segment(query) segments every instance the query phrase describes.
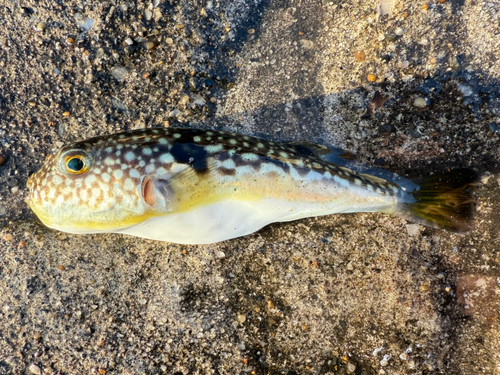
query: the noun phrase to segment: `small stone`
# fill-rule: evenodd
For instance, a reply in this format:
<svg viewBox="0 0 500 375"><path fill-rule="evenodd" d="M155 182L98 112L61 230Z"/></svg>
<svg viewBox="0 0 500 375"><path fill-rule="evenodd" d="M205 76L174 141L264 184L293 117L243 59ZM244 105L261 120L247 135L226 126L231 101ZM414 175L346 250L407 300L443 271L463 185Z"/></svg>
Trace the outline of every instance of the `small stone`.
<svg viewBox="0 0 500 375"><path fill-rule="evenodd" d="M165 40L168 45L173 45L174 42L172 38L169 37L168 36Z"/></svg>
<svg viewBox="0 0 500 375"><path fill-rule="evenodd" d="M35 340L39 340L42 336L41 332L37 331L34 333L34 338Z"/></svg>
<svg viewBox="0 0 500 375"><path fill-rule="evenodd" d="M485 172L485 174L481 176L480 180L481 184L485 185L488 184L489 180L492 176L493 175L489 172Z"/></svg>
<svg viewBox="0 0 500 375"><path fill-rule="evenodd" d="M405 352L404 352L400 354L399 357L401 360L406 361L408 357L407 353Z"/></svg>
<svg viewBox="0 0 500 375"><path fill-rule="evenodd" d="M367 76L367 80L370 82L375 82L377 78L374 74L368 74Z"/></svg>
<svg viewBox="0 0 500 375"><path fill-rule="evenodd" d="M179 109L175 109L173 110L169 113L169 117L178 117L181 113Z"/></svg>
<svg viewBox="0 0 500 375"><path fill-rule="evenodd" d="M185 28L185 25L183 24L176 24L175 27L176 29L181 30Z"/></svg>
<svg viewBox="0 0 500 375"><path fill-rule="evenodd" d="M41 375L42 373L40 367L34 364L31 364L28 369L30 373L37 375Z"/></svg>
<svg viewBox="0 0 500 375"><path fill-rule="evenodd" d="M225 258L225 253L222 251L218 251L217 254L218 258L221 259Z"/></svg>
<svg viewBox="0 0 500 375"><path fill-rule="evenodd" d="M0 166L2 166L5 162L6 161L6 157L2 155L0 155Z"/></svg>
<svg viewBox="0 0 500 375"><path fill-rule="evenodd" d="M427 38L422 38L419 42L420 45L428 45L429 42Z"/></svg>
<svg viewBox="0 0 500 375"><path fill-rule="evenodd" d="M43 22L39 22L36 27L36 30L40 32L44 31L46 27L46 24Z"/></svg>
<svg viewBox="0 0 500 375"><path fill-rule="evenodd" d="M187 95L183 95L179 101L180 106L181 105L184 105L188 103L189 101L189 96Z"/></svg>
<svg viewBox="0 0 500 375"><path fill-rule="evenodd" d="M237 316L239 322L243 324L244 323L246 322L246 316L242 314L239 314L238 317Z"/></svg>
<svg viewBox="0 0 500 375"><path fill-rule="evenodd" d="M492 122L490 124L489 122L489 127L492 132L494 133L498 133L498 127L496 123ZM2 164L0 160L0 165Z"/></svg>
<svg viewBox="0 0 500 375"><path fill-rule="evenodd" d="M346 267L348 269L346 270L352 271L354 268L352 264L352 262L349 262Z"/></svg>
<svg viewBox="0 0 500 375"><path fill-rule="evenodd" d="M99 374L103 375L106 374L106 370L102 368L99 368Z"/></svg>
<svg viewBox="0 0 500 375"><path fill-rule="evenodd" d="M147 9L146 11L145 9L144 16L145 14L145 19L148 21L150 21L152 17L152 13L151 11Z"/></svg>
<svg viewBox="0 0 500 375"><path fill-rule="evenodd" d="M250 29L246 32L249 34L254 34L255 33L255 29L251 28L253 29Z"/></svg>
<svg viewBox="0 0 500 375"><path fill-rule="evenodd" d="M105 58L105 53L103 48L99 48L97 51L95 56L96 60L99 60L103 58L104 56Z"/></svg>
<svg viewBox="0 0 500 375"><path fill-rule="evenodd" d="M473 90L470 86L464 84L458 83L457 82L457 86L458 88L461 92L464 97L470 96L473 95L474 91Z"/></svg>
<svg viewBox="0 0 500 375"><path fill-rule="evenodd" d="M62 265L58 265L58 269L62 271L65 271L66 270L64 266Z"/></svg>
<svg viewBox="0 0 500 375"><path fill-rule="evenodd" d="M134 42L131 38L127 38L126 40L125 38L125 42L127 45L131 45L135 43Z"/></svg>
<svg viewBox="0 0 500 375"><path fill-rule="evenodd" d="M147 50L153 50L151 49L155 48L156 44L154 42L150 41L148 43L147 41L144 45Z"/></svg>
<svg viewBox="0 0 500 375"><path fill-rule="evenodd" d="M14 239L13 235L9 233L5 233L3 236L3 238L4 240L9 242L14 240Z"/></svg>
<svg viewBox="0 0 500 375"><path fill-rule="evenodd" d="M385 39L390 42L395 42L397 38L397 35L392 33L389 33L385 34Z"/></svg>
<svg viewBox="0 0 500 375"><path fill-rule="evenodd" d="M407 232L409 236L415 236L419 234L420 229L420 225L418 224L407 224L406 226Z"/></svg>
<svg viewBox="0 0 500 375"><path fill-rule="evenodd" d="M397 36L401 36L404 35L404 29L400 27L398 27L397 29L396 27L395 33Z"/></svg>
<svg viewBox="0 0 500 375"><path fill-rule="evenodd" d="M420 287L420 291L425 292L429 290L430 288L430 286L428 285L421 285Z"/></svg>
<svg viewBox="0 0 500 375"><path fill-rule="evenodd" d="M64 113L63 111L63 116L65 117L69 117L70 116L70 112L69 111L65 111Z"/></svg>
<svg viewBox="0 0 500 375"><path fill-rule="evenodd" d="M366 59L366 55L364 51L360 50L362 51L355 51L354 54L355 58L357 62L362 62Z"/></svg>
<svg viewBox="0 0 500 375"><path fill-rule="evenodd" d="M11 188L11 192L12 194L16 194L19 190L20 189L16 186Z"/></svg>
<svg viewBox="0 0 500 375"><path fill-rule="evenodd" d="M415 97L413 103L414 106L420 108L425 108L427 106L427 102L426 102L425 98L421 97L417 96L419 97Z"/></svg>
<svg viewBox="0 0 500 375"><path fill-rule="evenodd" d="M347 365L347 373L354 373L356 369L356 365L351 362L348 362Z"/></svg>
<svg viewBox="0 0 500 375"><path fill-rule="evenodd" d="M390 355L386 354L380 362L380 365L384 367L388 365L390 359Z"/></svg>
<svg viewBox="0 0 500 375"><path fill-rule="evenodd" d="M70 37L71 38L67 38L66 42L71 45L72 44L74 43L74 39Z"/></svg>
<svg viewBox="0 0 500 375"><path fill-rule="evenodd" d="M128 75L128 71L126 68L122 67L116 67L111 70L111 75L116 79L119 81L123 81Z"/></svg>

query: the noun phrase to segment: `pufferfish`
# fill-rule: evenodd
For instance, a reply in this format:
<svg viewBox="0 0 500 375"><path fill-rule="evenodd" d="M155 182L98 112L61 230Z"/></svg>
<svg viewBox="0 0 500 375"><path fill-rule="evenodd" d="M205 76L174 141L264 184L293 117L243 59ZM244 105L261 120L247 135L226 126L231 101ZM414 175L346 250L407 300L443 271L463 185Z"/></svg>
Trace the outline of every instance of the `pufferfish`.
<svg viewBox="0 0 500 375"><path fill-rule="evenodd" d="M453 171L446 175L431 177L416 183L400 178L387 179L354 170L328 160L329 149L320 145L275 142L230 132L184 128L151 128L98 137L66 145L47 158L42 167L28 179L29 194L26 202L46 226L68 233L122 233L145 238L184 244L209 244L250 234L273 222L283 222L323 215L359 212L379 212L402 216L419 223L456 232L466 232L472 224L475 202L472 196L473 173L468 170Z"/></svg>

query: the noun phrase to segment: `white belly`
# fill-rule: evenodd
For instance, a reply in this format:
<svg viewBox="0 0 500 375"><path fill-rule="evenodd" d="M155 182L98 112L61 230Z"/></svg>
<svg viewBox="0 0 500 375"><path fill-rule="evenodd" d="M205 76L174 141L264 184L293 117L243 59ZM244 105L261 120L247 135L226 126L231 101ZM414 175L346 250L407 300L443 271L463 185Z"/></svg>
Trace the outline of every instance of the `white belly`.
<svg viewBox="0 0 500 375"><path fill-rule="evenodd" d="M128 228L117 230L116 233L123 233L140 237L183 244L208 244L246 235L257 231L268 224L275 222L295 220L308 217L344 212L360 211L358 206L354 211L351 202L339 200L327 203L314 203L308 202L300 203L277 199L268 198L257 202L250 202L231 200L221 201L186 212L176 213L149 219L144 222ZM375 207L365 207L362 211L378 211L380 206Z"/></svg>

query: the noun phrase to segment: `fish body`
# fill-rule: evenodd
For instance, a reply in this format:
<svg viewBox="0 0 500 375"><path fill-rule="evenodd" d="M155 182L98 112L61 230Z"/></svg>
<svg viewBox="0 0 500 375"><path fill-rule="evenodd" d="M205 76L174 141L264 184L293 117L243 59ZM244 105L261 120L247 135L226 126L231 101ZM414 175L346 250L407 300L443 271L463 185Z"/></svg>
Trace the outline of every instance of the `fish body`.
<svg viewBox="0 0 500 375"><path fill-rule="evenodd" d="M412 192L399 183L364 173L359 173L329 161L323 155L329 152L323 146L275 142L229 132L181 128L153 128L132 131L94 138L64 146L54 155L49 157L39 171L30 176L28 181L29 195L26 201L43 223L49 227L69 233L123 233L146 238L185 244L201 244L217 242L253 233L269 223L295 220L307 217L339 213L362 212L382 212L407 216L425 224L461 232L469 226L472 201L466 192L457 198L464 212L450 221L443 209L431 218L429 212L422 214L422 209L437 211L431 204L436 197L419 198L420 186L413 184ZM467 199L467 207L462 207Z"/></svg>

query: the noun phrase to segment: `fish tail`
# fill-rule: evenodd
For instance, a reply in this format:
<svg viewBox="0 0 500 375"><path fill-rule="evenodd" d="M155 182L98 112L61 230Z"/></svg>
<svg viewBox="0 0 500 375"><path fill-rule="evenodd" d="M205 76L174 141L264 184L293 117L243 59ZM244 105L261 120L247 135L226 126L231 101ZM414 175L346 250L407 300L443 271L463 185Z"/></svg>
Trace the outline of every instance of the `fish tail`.
<svg viewBox="0 0 500 375"><path fill-rule="evenodd" d="M446 230L457 233L464 233L468 231L472 228L476 204L473 194L477 179L477 174L473 171L469 169L458 169L444 174L431 176L414 181L419 185L419 189L408 194L414 198L415 202L411 203L400 203L398 206L399 211L395 214L416 222L429 226Z"/></svg>

